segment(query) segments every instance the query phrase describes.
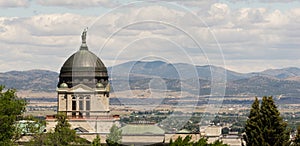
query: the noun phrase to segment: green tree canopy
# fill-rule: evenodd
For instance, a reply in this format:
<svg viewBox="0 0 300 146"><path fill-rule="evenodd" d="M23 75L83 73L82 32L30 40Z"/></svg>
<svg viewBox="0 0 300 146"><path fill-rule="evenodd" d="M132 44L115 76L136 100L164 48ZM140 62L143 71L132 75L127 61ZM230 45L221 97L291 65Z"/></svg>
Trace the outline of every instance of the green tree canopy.
<svg viewBox="0 0 300 146"><path fill-rule="evenodd" d="M55 145L68 145L72 142L75 142L76 138L76 131L71 129L71 125L69 123L65 114L60 113L56 116L57 120L57 124L55 128L54 133L51 134L50 139L51 143L53 143Z"/></svg>
<svg viewBox="0 0 300 146"><path fill-rule="evenodd" d="M257 97L255 100L253 104L245 127L246 133L245 138L247 145L254 146L254 145L271 146L283 146L288 145L290 144L289 139L289 132L287 129L287 123L285 123L280 115L280 112L278 111L276 106L272 97L269 97L263 96L261 105L259 108L259 103Z"/></svg>
<svg viewBox="0 0 300 146"><path fill-rule="evenodd" d="M17 130L16 125L15 123L17 119L25 110L26 105L26 101L23 99L18 98L16 95L16 90L12 89L7 89L9 90L4 91L5 87L4 86L0 86L0 145L10 145L13 141L18 139L19 132Z"/></svg>
<svg viewBox="0 0 300 146"><path fill-rule="evenodd" d="M106 141L108 145L112 145L112 146L121 144L122 135L122 131L114 124L113 125L110 129L110 132L107 136Z"/></svg>
<svg viewBox="0 0 300 146"><path fill-rule="evenodd" d="M192 137L189 135L184 138L184 139L180 136L173 142L171 138L169 145L172 146L192 146L193 144L194 143L190 141Z"/></svg>
<svg viewBox="0 0 300 146"><path fill-rule="evenodd" d="M193 138L189 135L184 138L184 139L180 136L173 142L172 138L171 140L170 138L169 146L228 146L227 144L223 144L223 142L218 140L212 143L207 143L207 138L202 137L202 139L201 137L198 141L194 142L190 140Z"/></svg>
<svg viewBox="0 0 300 146"><path fill-rule="evenodd" d="M287 129L287 123L283 121L282 117L280 116L280 112L278 111L273 99L272 96L268 97L264 96L262 100L260 114L261 112L261 118L263 134L264 141L269 145L272 146L282 146L289 145L289 133Z"/></svg>
<svg viewBox="0 0 300 146"><path fill-rule="evenodd" d="M101 146L101 140L99 135L97 134L96 138L93 140L91 145L94 146Z"/></svg>
<svg viewBox="0 0 300 146"><path fill-rule="evenodd" d="M251 110L247 121L246 122L245 131L246 135L244 138L247 144L247 146L256 146L260 145L264 143L264 139L263 138L261 126L262 126L260 114L260 110L258 98L256 97L254 102L253 102Z"/></svg>
<svg viewBox="0 0 300 146"><path fill-rule="evenodd" d="M60 113L56 115L57 122L54 132L44 133L37 133L36 138L32 140L29 144L29 145L40 146L38 145L55 146L65 146L69 145L88 144L90 143L86 140L77 136L76 131L71 129L71 126L69 122L68 121L67 117L64 113Z"/></svg>

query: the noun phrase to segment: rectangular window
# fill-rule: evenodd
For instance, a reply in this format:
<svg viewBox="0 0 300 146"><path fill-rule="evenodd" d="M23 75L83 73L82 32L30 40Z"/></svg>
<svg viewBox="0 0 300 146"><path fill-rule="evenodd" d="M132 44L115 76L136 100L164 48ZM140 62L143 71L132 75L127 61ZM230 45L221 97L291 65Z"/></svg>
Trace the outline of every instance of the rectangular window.
<svg viewBox="0 0 300 146"><path fill-rule="evenodd" d="M90 101L86 101L86 110L89 111L90 109Z"/></svg>
<svg viewBox="0 0 300 146"><path fill-rule="evenodd" d="M90 113L88 112L86 112L86 117L89 117L90 115Z"/></svg>
<svg viewBox="0 0 300 146"><path fill-rule="evenodd" d="M79 110L84 110L83 107L83 101L79 101Z"/></svg>
<svg viewBox="0 0 300 146"><path fill-rule="evenodd" d="M76 101L73 100L72 103L72 110L76 110Z"/></svg>

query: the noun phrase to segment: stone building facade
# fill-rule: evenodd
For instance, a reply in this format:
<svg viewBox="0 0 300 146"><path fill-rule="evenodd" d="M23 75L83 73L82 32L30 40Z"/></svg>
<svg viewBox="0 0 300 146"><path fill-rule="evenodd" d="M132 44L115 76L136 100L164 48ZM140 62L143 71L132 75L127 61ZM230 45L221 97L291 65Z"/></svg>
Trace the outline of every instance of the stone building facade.
<svg viewBox="0 0 300 146"><path fill-rule="evenodd" d="M82 43L79 50L72 55L66 60L61 68L59 76L59 81L57 85L57 99L58 103L57 112L66 113L67 116L72 128L76 130L79 135L90 135L91 141L97 133L104 136L109 133L109 129L111 128L113 124L119 125L119 117L110 114L109 105L109 99L110 85L109 83L107 69L101 60L93 53L89 50L86 41L86 35L87 31L85 29L82 35ZM56 126L55 117L47 116L47 120L48 124L47 129L49 130Z"/></svg>

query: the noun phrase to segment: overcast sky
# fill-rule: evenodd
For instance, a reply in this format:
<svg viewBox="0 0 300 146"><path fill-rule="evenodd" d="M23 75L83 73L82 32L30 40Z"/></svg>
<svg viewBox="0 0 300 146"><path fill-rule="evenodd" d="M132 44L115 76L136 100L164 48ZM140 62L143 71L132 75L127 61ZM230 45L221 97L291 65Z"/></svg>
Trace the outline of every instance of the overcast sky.
<svg viewBox="0 0 300 146"><path fill-rule="evenodd" d="M81 34L84 28L88 27L87 42L90 50L99 56L106 65L110 66L131 60L161 60L172 63L189 63L199 65L211 64L221 66L239 72L255 72L271 68L300 67L300 3L296 0L199 0L187 0L183 2L179 0L151 1L141 1L85 0L0 0L0 43L1 47L0 60L0 72L15 70L46 69L58 72L66 59L80 48L81 40Z"/></svg>

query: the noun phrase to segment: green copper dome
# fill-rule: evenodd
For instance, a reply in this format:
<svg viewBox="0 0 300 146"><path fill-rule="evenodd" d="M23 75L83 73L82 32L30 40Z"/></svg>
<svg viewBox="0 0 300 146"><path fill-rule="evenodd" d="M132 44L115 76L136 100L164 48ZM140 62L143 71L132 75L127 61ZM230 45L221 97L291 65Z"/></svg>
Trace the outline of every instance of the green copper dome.
<svg viewBox="0 0 300 146"><path fill-rule="evenodd" d="M101 83L97 83L96 86L96 88L104 88L104 85Z"/></svg>
<svg viewBox="0 0 300 146"><path fill-rule="evenodd" d="M68 88L68 85L66 83L62 83L61 85L60 83L60 88Z"/></svg>

